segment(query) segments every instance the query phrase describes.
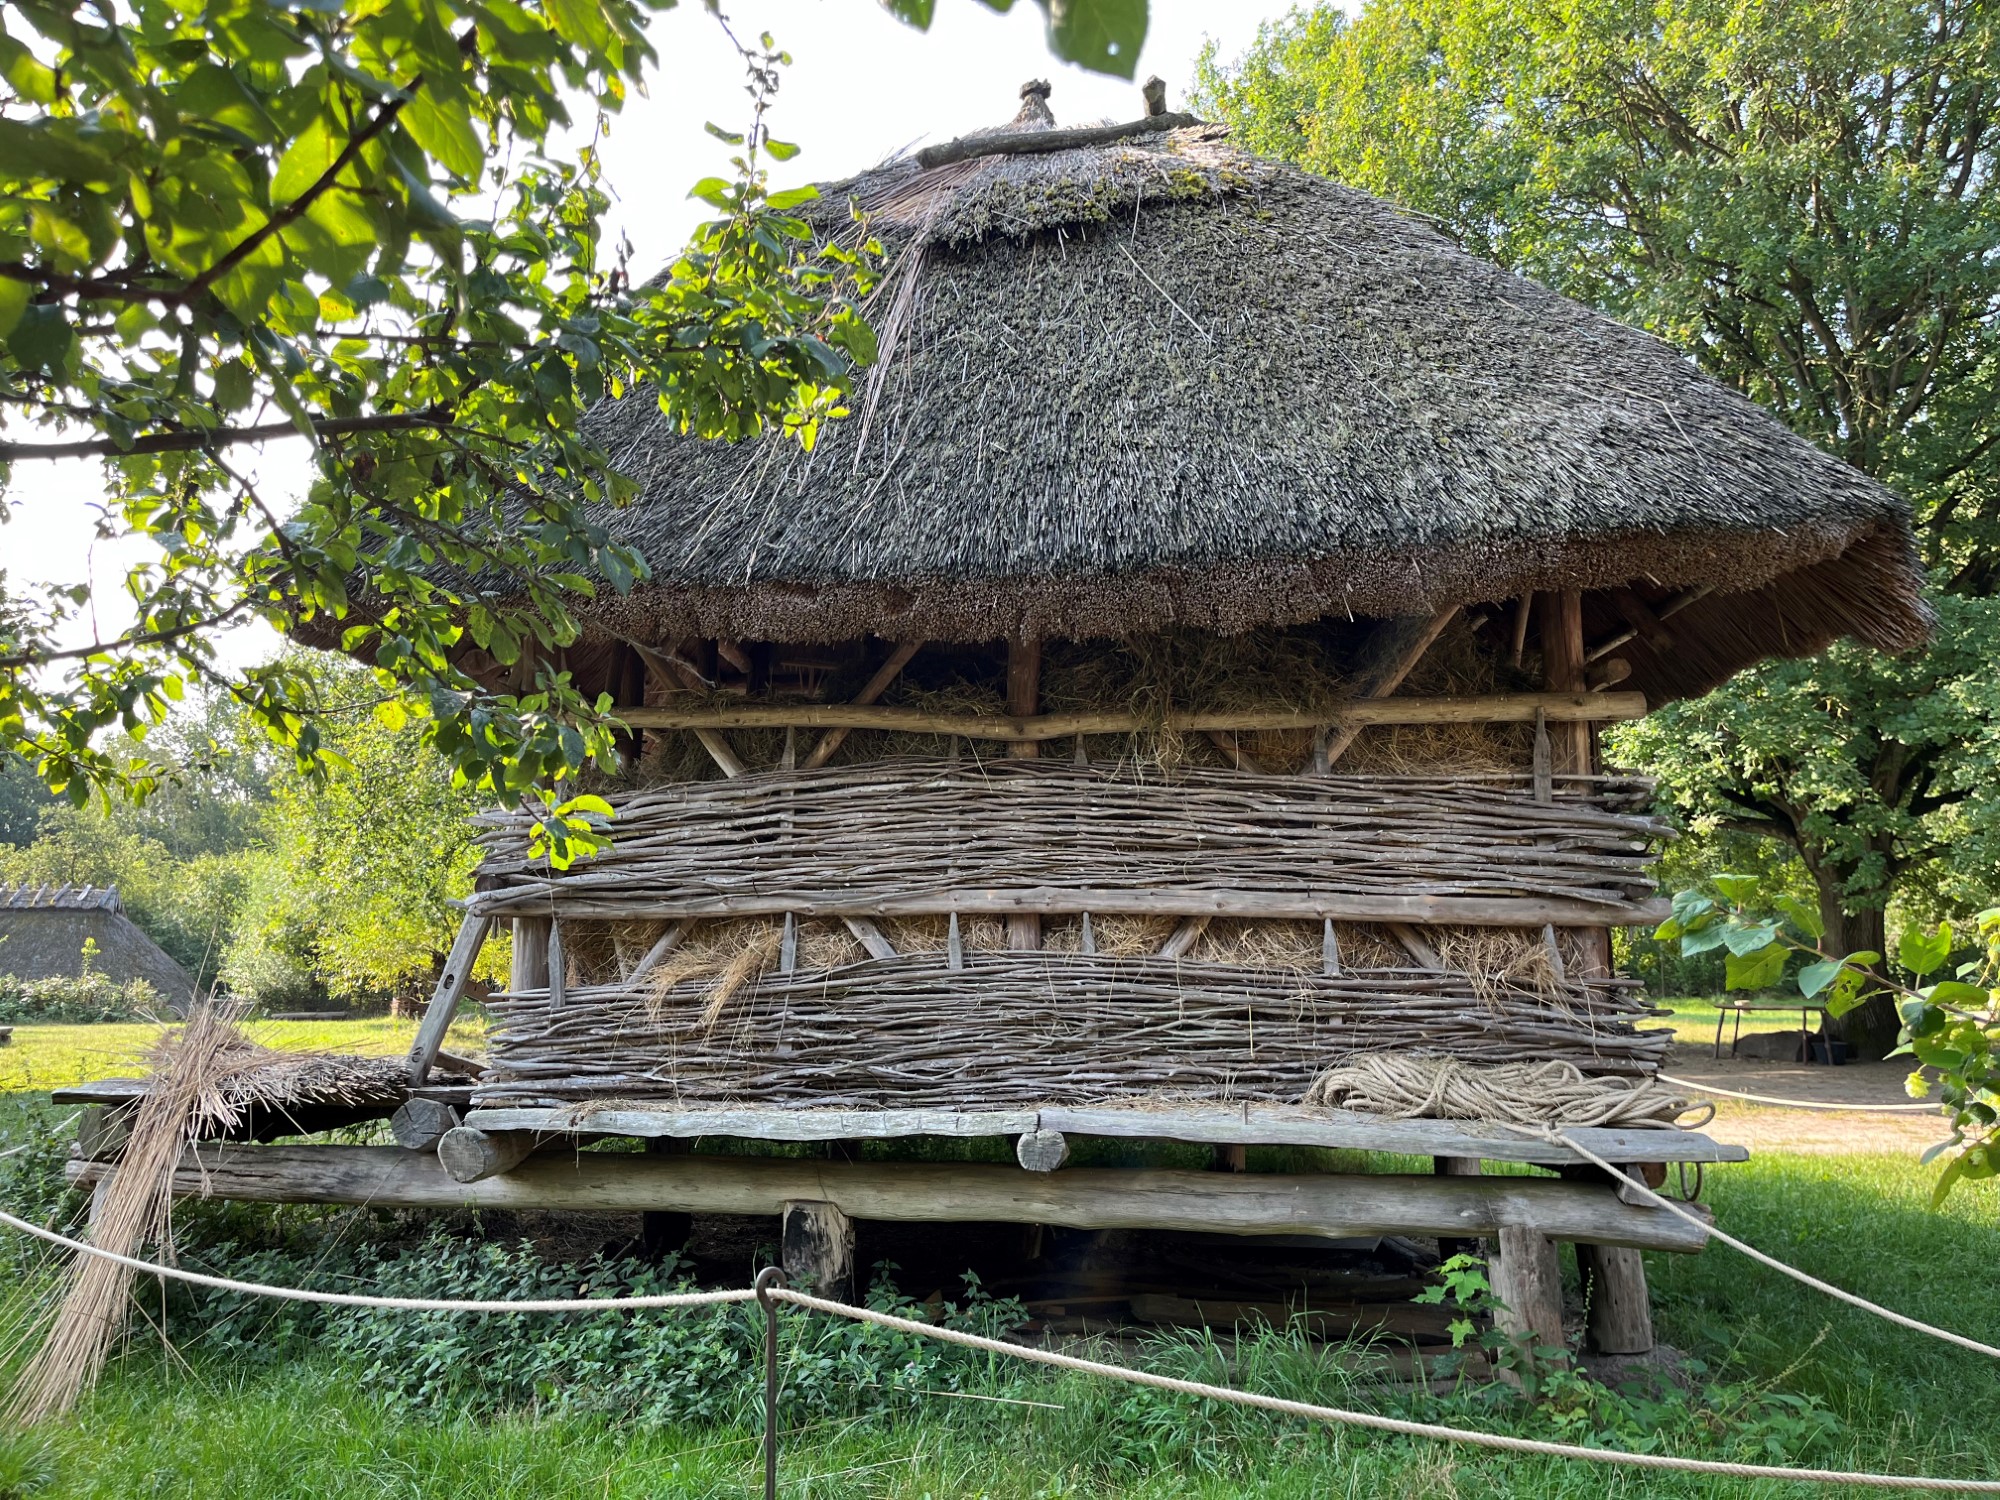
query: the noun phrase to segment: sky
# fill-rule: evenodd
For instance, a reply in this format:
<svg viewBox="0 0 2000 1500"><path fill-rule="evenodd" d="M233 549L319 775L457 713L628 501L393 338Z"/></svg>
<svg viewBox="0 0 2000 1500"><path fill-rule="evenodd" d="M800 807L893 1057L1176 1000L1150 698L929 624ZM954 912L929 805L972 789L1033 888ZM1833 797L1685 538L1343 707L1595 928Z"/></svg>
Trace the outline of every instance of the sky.
<svg viewBox="0 0 2000 1500"><path fill-rule="evenodd" d="M903 25L870 0L736 0L724 9L746 44L766 32L793 57L767 122L774 137L801 145L801 154L771 172L776 185L843 179L899 150L1009 120L1018 107L1020 84L1038 77L1052 83L1050 105L1059 125L1131 119L1145 112L1137 83L1153 73L1167 81L1169 109L1184 107L1197 56L1208 37L1232 58L1252 43L1259 22L1286 14L1290 0L1152 0L1148 35L1133 82L1094 74L1058 61L1047 49L1041 7L1026 0L1000 15L975 0L940 0L928 34ZM604 146L605 179L616 200L610 227L631 240L634 266L643 276L670 259L705 209L685 196L688 186L705 175L727 175L730 149L703 131L706 121L739 131L750 122L741 61L699 0L684 0L681 8L658 17L650 33L661 58L643 96L631 99ZM0 565L13 583L91 581L94 605L64 644L107 638L131 619L121 584L124 569L151 549L97 539L103 486L94 464L18 465L8 495L11 516L0 534ZM259 490L274 502L299 492L307 475L302 443L269 444L251 463ZM269 657L279 643L267 626L255 624L230 633L220 644L225 662L241 666Z"/></svg>

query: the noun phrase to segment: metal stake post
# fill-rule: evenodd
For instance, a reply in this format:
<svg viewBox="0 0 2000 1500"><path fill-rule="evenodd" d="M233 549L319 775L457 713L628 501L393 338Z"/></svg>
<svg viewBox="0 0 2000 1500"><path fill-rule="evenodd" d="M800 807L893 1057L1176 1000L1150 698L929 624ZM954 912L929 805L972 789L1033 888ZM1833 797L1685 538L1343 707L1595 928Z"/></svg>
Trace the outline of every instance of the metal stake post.
<svg viewBox="0 0 2000 1500"><path fill-rule="evenodd" d="M777 1304L770 1294L772 1288L784 1288L787 1284L784 1272L779 1267L771 1266L760 1271L753 1284L756 1295L765 1312L764 1364L765 1368L765 1403L763 1444L765 1476L764 1500L777 1500L778 1454L779 1435L778 1420L778 1393L779 1387L777 1345L778 1321Z"/></svg>

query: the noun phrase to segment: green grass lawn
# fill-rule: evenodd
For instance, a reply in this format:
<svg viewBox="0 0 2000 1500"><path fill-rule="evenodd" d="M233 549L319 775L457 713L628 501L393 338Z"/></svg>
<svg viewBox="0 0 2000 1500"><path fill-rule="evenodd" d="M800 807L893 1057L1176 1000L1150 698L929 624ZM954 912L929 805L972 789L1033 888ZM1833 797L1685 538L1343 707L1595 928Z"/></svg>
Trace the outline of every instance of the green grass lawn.
<svg viewBox="0 0 2000 1500"><path fill-rule="evenodd" d="M413 1330L374 1368L321 1327L301 1335L266 1305L219 1318L216 1304L161 1306L154 1292L126 1350L77 1416L29 1436L0 1437L0 1500L70 1497L465 1497L743 1497L757 1493L754 1358L700 1368L707 1345L677 1346L650 1368L721 1396L726 1413L700 1425L570 1414L577 1391L612 1378L621 1359L604 1328L531 1320L477 1331L444 1319ZM794 1497L1273 1497L1792 1496L1798 1487L1637 1474L1337 1430L978 1359L942 1366L891 1403L869 1395L909 1354L867 1353L806 1314L786 1314L788 1426L782 1494ZM1437 1403L1355 1383L1347 1369L1280 1336L1248 1348L1234 1383L1332 1404L1361 1405L1496 1430L1755 1461L2000 1477L2000 1384L1989 1361L1880 1322L1717 1247L1699 1256L1648 1255L1659 1337L1695 1358L1694 1396L1655 1407L1590 1404L1569 1391L1537 1408L1469 1398ZM1938 1213L1926 1207L1931 1173L1904 1156L1769 1156L1709 1172L1707 1194L1725 1225L1755 1245L1866 1296L1987 1341L2000 1341L2000 1300L1991 1295L2000 1191L1989 1183L1962 1190ZM486 1366L540 1347L551 1341L552 1384L502 1409L478 1395ZM53 1124L56 1114L20 1085L0 1107L0 1151ZM119 1028L117 1037L30 1038L50 1070L143 1041ZM183 1256L273 1217L268 1209L198 1210ZM318 1043L398 1051L409 1026L369 1022L313 1027ZM290 1211L294 1246L370 1234L369 1220ZM1161 1343L1149 1357L1164 1367L1214 1378L1221 1370L1197 1345ZM22 1177L18 1159L0 1163L0 1193L18 1194ZM14 1280L15 1247L0 1244L0 1284ZM20 1284L0 1293L18 1315L31 1293ZM420 1374L431 1396L419 1403L401 1395Z"/></svg>

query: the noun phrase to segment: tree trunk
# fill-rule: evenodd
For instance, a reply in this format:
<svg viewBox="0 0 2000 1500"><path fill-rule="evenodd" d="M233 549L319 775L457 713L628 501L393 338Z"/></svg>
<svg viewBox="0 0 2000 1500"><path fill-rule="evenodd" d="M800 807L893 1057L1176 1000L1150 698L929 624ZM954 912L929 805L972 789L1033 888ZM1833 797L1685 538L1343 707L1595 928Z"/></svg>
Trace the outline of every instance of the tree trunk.
<svg viewBox="0 0 2000 1500"><path fill-rule="evenodd" d="M1845 881L1841 872L1821 864L1808 853L1805 860L1817 884L1820 912L1825 931L1821 946L1836 956L1860 950L1886 954L1885 914L1880 908L1850 912L1844 905ZM1897 1044L1901 1023L1894 998L1879 994L1840 1018L1828 1017L1824 1028L1828 1036L1847 1043L1850 1058L1870 1061L1884 1059Z"/></svg>

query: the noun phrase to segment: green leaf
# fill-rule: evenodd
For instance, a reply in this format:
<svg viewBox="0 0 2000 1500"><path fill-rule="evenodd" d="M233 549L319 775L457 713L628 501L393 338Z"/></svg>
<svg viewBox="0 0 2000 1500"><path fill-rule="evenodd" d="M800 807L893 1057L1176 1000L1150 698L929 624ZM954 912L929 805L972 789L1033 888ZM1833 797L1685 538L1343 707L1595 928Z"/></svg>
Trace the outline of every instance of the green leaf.
<svg viewBox="0 0 2000 1500"><path fill-rule="evenodd" d="M1726 983L1729 990L1751 990L1769 987L1781 979L1789 951L1783 945L1774 943L1767 947L1751 953L1730 953L1725 960Z"/></svg>
<svg viewBox="0 0 2000 1500"><path fill-rule="evenodd" d="M301 196L331 168L344 147L345 141L324 115L315 115L305 130L293 140L280 158L271 183L271 197L274 204L289 203Z"/></svg>
<svg viewBox="0 0 2000 1500"><path fill-rule="evenodd" d="M1993 993L1983 986L1949 979L1928 988L1922 992L1928 1000L1938 1005L1967 1010L1985 1010L1994 1003Z"/></svg>
<svg viewBox="0 0 2000 1500"><path fill-rule="evenodd" d="M1726 923L1715 922L1688 932L1681 938L1681 952L1683 956L1691 957L1723 946L1731 929Z"/></svg>
<svg viewBox="0 0 2000 1500"><path fill-rule="evenodd" d="M1725 943L1731 954L1742 956L1763 951L1775 943L1778 933L1777 925L1770 923L1749 923L1732 921L1724 925L1722 929Z"/></svg>
<svg viewBox="0 0 2000 1500"><path fill-rule="evenodd" d="M1927 975L1943 965L1949 957L1955 942L1950 924L1941 922L1935 932L1927 933L1916 927L1906 929L1900 939L1897 952L1898 961L1907 969L1919 976Z"/></svg>
<svg viewBox="0 0 2000 1500"><path fill-rule="evenodd" d="M455 178L463 183L477 180L485 159L485 152L464 101L443 99L433 88L418 89L398 118L420 146L440 163Z"/></svg>
<svg viewBox="0 0 2000 1500"><path fill-rule="evenodd" d="M767 137L763 143L764 149L773 159L782 162L793 160L799 153L800 147L796 144Z"/></svg>
<svg viewBox="0 0 2000 1500"><path fill-rule="evenodd" d="M1797 981L1800 992L1806 998L1816 997L1840 974L1844 966L1840 960L1829 959L1805 965L1798 973Z"/></svg>
<svg viewBox="0 0 2000 1500"><path fill-rule="evenodd" d="M1147 34L1148 0L1042 0L1048 16L1048 44L1058 56L1092 70L1132 78Z"/></svg>
<svg viewBox="0 0 2000 1500"><path fill-rule="evenodd" d="M1824 936L1825 929L1823 920L1817 908L1788 895L1781 895L1776 898L1775 906L1812 941L1816 942Z"/></svg>
<svg viewBox="0 0 2000 1500"><path fill-rule="evenodd" d="M6 278L0 278L0 339L4 339L18 323L28 305L31 289L27 282Z"/></svg>

